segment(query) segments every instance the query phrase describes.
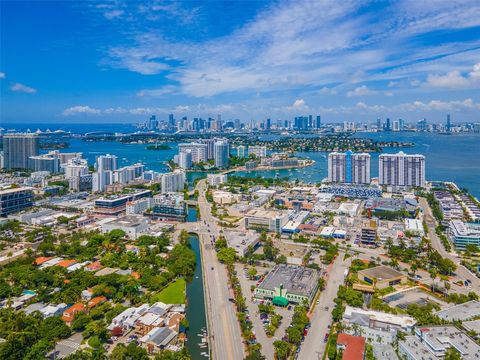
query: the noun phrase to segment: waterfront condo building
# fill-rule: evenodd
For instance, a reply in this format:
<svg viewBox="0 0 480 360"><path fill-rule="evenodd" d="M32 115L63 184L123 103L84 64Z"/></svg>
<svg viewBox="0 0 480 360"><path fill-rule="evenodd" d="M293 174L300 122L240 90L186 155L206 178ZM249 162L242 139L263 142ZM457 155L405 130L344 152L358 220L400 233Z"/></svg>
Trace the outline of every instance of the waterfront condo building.
<svg viewBox="0 0 480 360"><path fill-rule="evenodd" d="M113 171L118 169L118 157L114 155L106 154L108 155L102 155L97 157L96 160L96 167L97 171L101 172L104 171Z"/></svg>
<svg viewBox="0 0 480 360"><path fill-rule="evenodd" d="M245 155L246 149L244 145L239 145L241 146L238 146L236 150L237 150L237 157L240 158L245 158Z"/></svg>
<svg viewBox="0 0 480 360"><path fill-rule="evenodd" d="M382 154L379 158L379 184L398 187L425 187L425 158L423 155L413 154L411 155L400 152L396 154Z"/></svg>
<svg viewBox="0 0 480 360"><path fill-rule="evenodd" d="M187 149L189 150L182 151L179 153L178 160L179 167L183 169L190 169L192 166L192 154L191 150Z"/></svg>
<svg viewBox="0 0 480 360"><path fill-rule="evenodd" d="M207 144L195 143L183 143L178 145L179 150L179 154L188 150L191 152L192 156L192 162L195 163L207 162L208 158L208 146Z"/></svg>
<svg viewBox="0 0 480 360"><path fill-rule="evenodd" d="M177 172L172 172L164 174L163 175L161 179L161 187L162 193L174 192L178 192L183 191L185 184L185 173L181 171L175 171Z"/></svg>
<svg viewBox="0 0 480 360"><path fill-rule="evenodd" d="M229 165L229 145L227 140L220 140L216 142L215 141L214 150L214 161L215 167L220 168L227 168Z"/></svg>
<svg viewBox="0 0 480 360"><path fill-rule="evenodd" d="M329 154L328 161L328 182L339 183L367 184L371 182L370 168L370 162L371 158L369 154L365 153L354 153L350 151L344 152L346 153L333 152Z"/></svg>
<svg viewBox="0 0 480 360"><path fill-rule="evenodd" d="M250 146L248 149L248 154L251 155L253 154L254 155L259 158L266 157L267 155L267 151L266 146Z"/></svg>
<svg viewBox="0 0 480 360"><path fill-rule="evenodd" d="M39 138L36 134L24 133L17 133L15 134L6 134L3 138L4 162L4 167L6 170L19 169L29 169L30 157L39 155Z"/></svg>

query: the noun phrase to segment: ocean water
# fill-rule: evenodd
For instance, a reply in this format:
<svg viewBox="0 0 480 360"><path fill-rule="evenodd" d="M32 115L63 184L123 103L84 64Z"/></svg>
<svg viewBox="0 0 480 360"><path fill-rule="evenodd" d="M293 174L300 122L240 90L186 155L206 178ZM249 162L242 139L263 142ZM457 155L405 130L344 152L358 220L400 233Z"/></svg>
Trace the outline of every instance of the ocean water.
<svg viewBox="0 0 480 360"><path fill-rule="evenodd" d="M397 152L401 150L407 153L418 153L426 156L426 179L431 180L454 181L461 187L466 188L475 196L480 197L480 134L465 134L443 135L431 133L399 132L383 132L379 133L358 133L354 136L371 138L376 140L385 141L392 140L414 142L414 147L401 149L391 148L385 149L385 152ZM138 162L144 163L148 169L163 172L168 170L164 162L172 158L178 151L177 143L169 143L172 149L155 151L147 150L145 144L123 144L116 142L83 142L78 139L70 139L70 148L64 151L81 151L89 162L93 164L97 155L108 153L118 155L121 166ZM308 182L318 182L327 176L327 152L299 152L298 156L307 157L316 161L315 165L302 169L257 172L254 171L242 174L247 176L288 177L293 180L297 179ZM50 129L54 130L61 129L78 133L95 131L130 132L136 130L132 124L34 124L29 127L34 132L38 127L42 130ZM373 177L378 177L378 153L372 153L371 171ZM27 129L28 125L1 125L6 129L15 128L22 131ZM188 179L192 180L200 174L189 173ZM276 138L276 134L272 136L267 135L263 138Z"/></svg>

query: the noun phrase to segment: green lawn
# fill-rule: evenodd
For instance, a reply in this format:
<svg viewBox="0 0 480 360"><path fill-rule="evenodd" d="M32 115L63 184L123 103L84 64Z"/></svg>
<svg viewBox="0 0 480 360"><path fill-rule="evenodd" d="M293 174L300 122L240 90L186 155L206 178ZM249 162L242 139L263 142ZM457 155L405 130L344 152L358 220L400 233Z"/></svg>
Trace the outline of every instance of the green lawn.
<svg viewBox="0 0 480 360"><path fill-rule="evenodd" d="M166 304L185 304L185 296L186 282L184 278L179 278L165 287L165 288L158 293L153 296L153 300L162 302Z"/></svg>

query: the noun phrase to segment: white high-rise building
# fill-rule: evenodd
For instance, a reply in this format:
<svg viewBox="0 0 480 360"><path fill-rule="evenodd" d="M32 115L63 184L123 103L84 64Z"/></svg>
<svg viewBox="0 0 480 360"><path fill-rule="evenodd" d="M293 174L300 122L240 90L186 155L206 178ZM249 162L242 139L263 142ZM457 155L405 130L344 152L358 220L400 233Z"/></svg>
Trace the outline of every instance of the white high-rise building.
<svg viewBox="0 0 480 360"><path fill-rule="evenodd" d="M19 169L29 169L29 158L32 156L37 156L39 153L39 138L36 134L24 133L16 133L12 134L7 134L3 136L3 150L4 166L6 170Z"/></svg>
<svg viewBox="0 0 480 360"><path fill-rule="evenodd" d="M97 171L110 171L117 170L118 168L118 157L114 155L106 154L108 155L102 155L97 157L96 160L96 167Z"/></svg>
<svg viewBox="0 0 480 360"><path fill-rule="evenodd" d="M385 185L403 187L425 187L425 156L416 154L412 155L400 152L396 154L382 154L379 158L379 185Z"/></svg>
<svg viewBox="0 0 480 360"><path fill-rule="evenodd" d="M186 150L179 153L178 162L180 168L185 169L190 169L192 166L192 154L191 150Z"/></svg>
<svg viewBox="0 0 480 360"><path fill-rule="evenodd" d="M102 192L106 190L106 186L111 185L113 182L113 171L97 171L92 174L92 191L95 192Z"/></svg>
<svg viewBox="0 0 480 360"><path fill-rule="evenodd" d="M229 163L229 145L227 140L220 140L215 143L214 148L214 161L215 167L220 168L224 168L228 167Z"/></svg>
<svg viewBox="0 0 480 360"><path fill-rule="evenodd" d="M217 186L219 185L227 182L228 176L227 174L208 174L207 177L207 181L210 186Z"/></svg>
<svg viewBox="0 0 480 360"><path fill-rule="evenodd" d="M187 150L190 150L192 155L192 162L194 163L207 162L208 160L207 153L208 149L208 145L206 144L194 143L183 143L178 145L179 150L179 154Z"/></svg>
<svg viewBox="0 0 480 360"><path fill-rule="evenodd" d="M178 192L183 191L185 184L185 173L182 171L172 172L163 174L161 181L161 187L162 193L173 192Z"/></svg>
<svg viewBox="0 0 480 360"><path fill-rule="evenodd" d="M246 149L244 145L240 145L236 148L237 152L237 157L240 158L245 158L245 153Z"/></svg>
<svg viewBox="0 0 480 360"><path fill-rule="evenodd" d="M251 155L253 154L254 155L259 158L268 156L267 155L267 151L266 146L249 146L248 150L248 154Z"/></svg>
<svg viewBox="0 0 480 360"><path fill-rule="evenodd" d="M65 179L67 180L73 177L79 177L79 176L88 174L88 165L86 160L85 159L73 158L68 161L63 167L65 171Z"/></svg>
<svg viewBox="0 0 480 360"><path fill-rule="evenodd" d="M215 139L201 139L198 141L200 144L204 144L207 145L207 160L210 160L214 158L214 145L216 141Z"/></svg>
<svg viewBox="0 0 480 360"><path fill-rule="evenodd" d="M370 169L371 157L368 153L357 153L352 155L351 159L352 163L351 172L351 182L354 184L369 184L371 181L371 173Z"/></svg>
<svg viewBox="0 0 480 360"><path fill-rule="evenodd" d="M365 153L353 153L350 151L344 152L346 153L333 152L329 154L328 161L328 178L329 182L340 183L367 184L371 182L370 167L370 162L371 158L369 154Z"/></svg>

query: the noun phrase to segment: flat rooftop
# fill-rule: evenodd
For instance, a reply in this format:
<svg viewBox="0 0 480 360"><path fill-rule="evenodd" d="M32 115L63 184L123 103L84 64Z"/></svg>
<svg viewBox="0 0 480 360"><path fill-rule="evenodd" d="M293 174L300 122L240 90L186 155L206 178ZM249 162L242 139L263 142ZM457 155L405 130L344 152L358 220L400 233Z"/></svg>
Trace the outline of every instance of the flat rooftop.
<svg viewBox="0 0 480 360"><path fill-rule="evenodd" d="M286 289L288 293L310 297L317 287L319 278L320 276L317 270L301 266L280 264L274 267L259 286L259 288L274 290L282 285L284 289Z"/></svg>
<svg viewBox="0 0 480 360"><path fill-rule="evenodd" d="M480 302L475 300L471 300L462 304L455 305L439 311L435 314L442 319L450 321L457 320L463 321L470 319L474 317L480 316Z"/></svg>
<svg viewBox="0 0 480 360"><path fill-rule="evenodd" d="M478 334L480 334L480 320L474 320L470 321L466 321L462 322L462 326L468 331L473 331L477 333Z"/></svg>
<svg viewBox="0 0 480 360"><path fill-rule="evenodd" d="M126 227L134 227L139 226L146 222L145 218L141 218L133 216L125 216L123 217L114 219L104 224L106 225L110 225Z"/></svg>
<svg viewBox="0 0 480 360"><path fill-rule="evenodd" d="M382 265L376 267L365 269L358 272L360 273L367 277L372 279L376 277L377 281L381 281L398 278L399 277L404 276L404 274L394 269L387 266Z"/></svg>
<svg viewBox="0 0 480 360"><path fill-rule="evenodd" d="M435 349L447 348L453 346L460 352L462 359L469 360L478 359L477 355L480 353L480 346L465 333L454 326L433 326L431 327L419 329L427 343Z"/></svg>
<svg viewBox="0 0 480 360"><path fill-rule="evenodd" d="M256 209L252 209L245 214L245 216L250 217L264 218L268 218L272 219L282 217L286 215L286 213L281 211L275 210Z"/></svg>

